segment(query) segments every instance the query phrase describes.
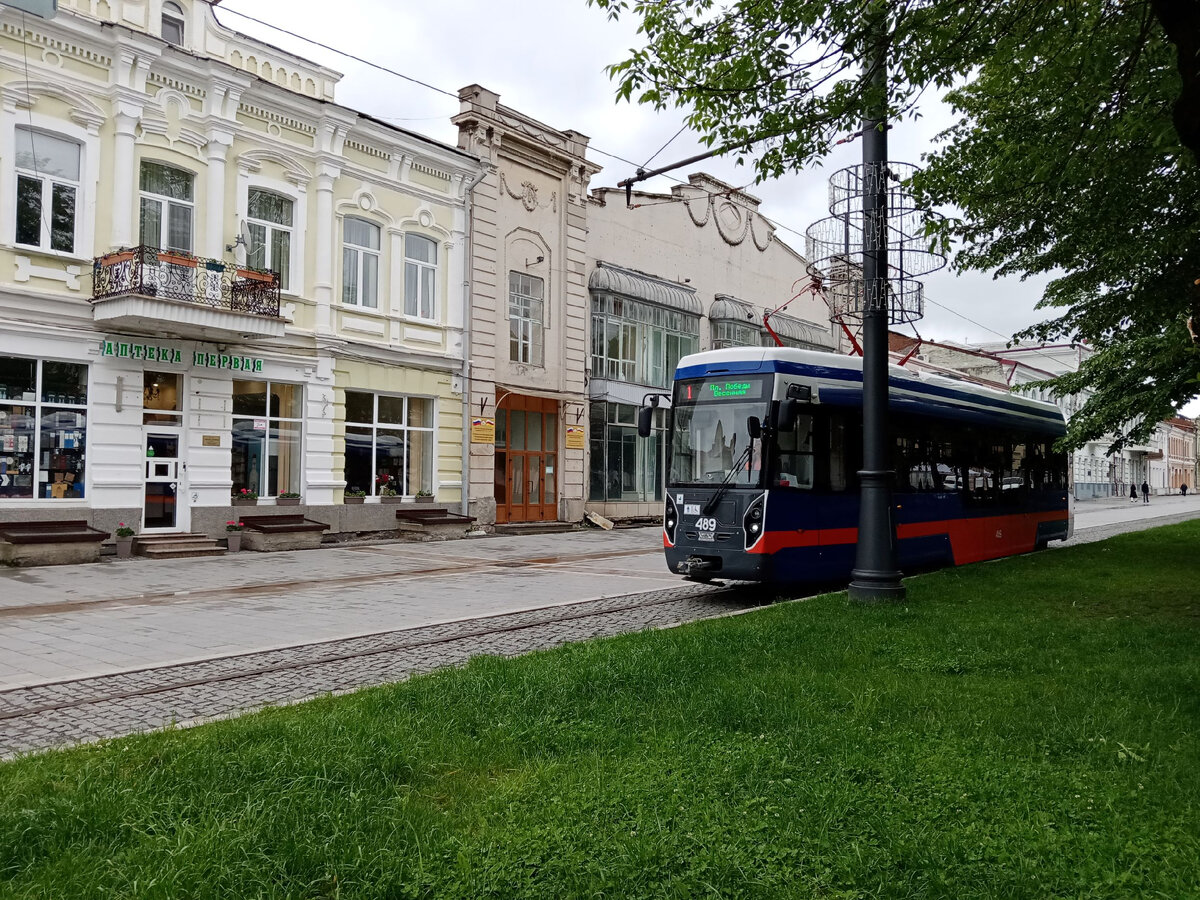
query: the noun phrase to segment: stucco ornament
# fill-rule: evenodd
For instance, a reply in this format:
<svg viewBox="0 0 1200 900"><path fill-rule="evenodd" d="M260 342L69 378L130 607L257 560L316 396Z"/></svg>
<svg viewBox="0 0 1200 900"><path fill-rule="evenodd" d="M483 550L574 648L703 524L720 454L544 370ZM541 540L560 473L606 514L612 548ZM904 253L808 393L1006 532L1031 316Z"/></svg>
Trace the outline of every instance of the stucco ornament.
<svg viewBox="0 0 1200 900"><path fill-rule="evenodd" d="M532 212L539 208L538 195L538 187L529 181L522 182L520 191L514 192L507 182L504 173L500 174L500 183L510 198L521 202L526 211ZM547 206L556 207L557 195L554 191Z"/></svg>
<svg viewBox="0 0 1200 900"><path fill-rule="evenodd" d="M711 193L706 196L687 199L684 204L694 225L699 228L705 227L710 220L714 221L722 240L731 246L740 245L749 234L757 250L764 252L774 239L774 228L761 216L746 209L721 195ZM703 217L698 217L696 207L703 211ZM759 230L765 231L765 236L760 237Z"/></svg>

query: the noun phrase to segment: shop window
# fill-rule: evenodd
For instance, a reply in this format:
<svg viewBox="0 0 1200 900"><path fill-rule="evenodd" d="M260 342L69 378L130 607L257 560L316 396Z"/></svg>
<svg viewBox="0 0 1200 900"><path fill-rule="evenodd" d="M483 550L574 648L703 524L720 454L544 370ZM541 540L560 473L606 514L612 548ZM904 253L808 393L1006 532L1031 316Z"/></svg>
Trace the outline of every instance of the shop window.
<svg viewBox="0 0 1200 900"><path fill-rule="evenodd" d="M194 175L190 172L150 161L142 161L140 171L140 242L146 246L189 254L193 251L194 194Z"/></svg>
<svg viewBox="0 0 1200 900"><path fill-rule="evenodd" d="M663 500L663 487L666 409L657 409L653 417L651 434L645 439L637 435L637 407L630 404L595 402L590 407L590 478L589 499L596 501L651 502Z"/></svg>
<svg viewBox="0 0 1200 900"><path fill-rule="evenodd" d="M380 258L381 234L379 226L367 221L348 216L343 223L343 247L342 302L349 305L357 305L369 308L377 308Z"/></svg>
<svg viewBox="0 0 1200 900"><path fill-rule="evenodd" d="M405 259L405 315L426 319L436 319L436 299L437 245L435 241L417 234L406 234L404 239Z"/></svg>
<svg viewBox="0 0 1200 900"><path fill-rule="evenodd" d="M234 494L245 487L264 497L276 496L285 492L300 492L302 480L302 456L303 386L294 384L235 380L233 384L232 453L231 477Z"/></svg>
<svg viewBox="0 0 1200 900"><path fill-rule="evenodd" d="M292 231L293 227L293 201L287 198L271 192L252 188L248 192L247 227L249 234L249 245L247 249L247 262L252 267L274 271L279 273L281 290L288 291L290 279Z"/></svg>
<svg viewBox="0 0 1200 900"><path fill-rule="evenodd" d="M0 357L0 498L29 499L79 499L84 496L87 425L88 369L86 365L15 357Z"/></svg>
<svg viewBox="0 0 1200 900"><path fill-rule="evenodd" d="M143 424L167 424L182 426L182 375L176 373L148 371L143 374Z"/></svg>
<svg viewBox="0 0 1200 900"><path fill-rule="evenodd" d="M16 244L67 253L75 252L81 157L81 146L73 141L18 126L16 130L15 166L16 172Z"/></svg>
<svg viewBox="0 0 1200 900"><path fill-rule="evenodd" d="M183 11L175 2L165 2L162 9L161 26L161 33L164 40L173 45L182 46L184 42L185 30L185 19Z"/></svg>
<svg viewBox="0 0 1200 900"><path fill-rule="evenodd" d="M423 490L432 492L434 488L434 407L432 399L346 391L345 477L347 490L361 490L370 496L379 495L385 487L403 496L411 496Z"/></svg>
<svg viewBox="0 0 1200 900"><path fill-rule="evenodd" d="M509 272L510 360L537 366L544 365L544 283L542 279L516 272Z"/></svg>

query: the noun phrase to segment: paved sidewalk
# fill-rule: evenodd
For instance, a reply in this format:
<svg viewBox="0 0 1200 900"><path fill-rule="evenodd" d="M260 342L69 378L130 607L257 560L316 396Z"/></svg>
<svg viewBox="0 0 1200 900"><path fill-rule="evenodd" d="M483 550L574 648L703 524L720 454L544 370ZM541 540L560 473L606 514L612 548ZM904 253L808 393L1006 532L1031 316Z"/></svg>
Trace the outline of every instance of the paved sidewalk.
<svg viewBox="0 0 1200 900"><path fill-rule="evenodd" d="M106 561L86 566L0 570L0 689L292 646L678 586L681 579L665 570L657 528L420 543L393 543L266 554L244 552L221 558Z"/></svg>

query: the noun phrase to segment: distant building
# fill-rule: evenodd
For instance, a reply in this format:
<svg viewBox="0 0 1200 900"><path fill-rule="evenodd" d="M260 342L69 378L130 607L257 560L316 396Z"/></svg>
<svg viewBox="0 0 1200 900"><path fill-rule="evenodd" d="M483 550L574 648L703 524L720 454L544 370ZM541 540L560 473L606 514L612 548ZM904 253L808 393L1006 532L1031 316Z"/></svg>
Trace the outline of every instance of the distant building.
<svg viewBox="0 0 1200 900"><path fill-rule="evenodd" d="M781 239L774 225L759 211L760 201L747 192L698 172L666 194L632 191L632 205L627 205L625 189L603 187L593 190L588 205L587 277L591 337L588 370L588 507L611 518L648 517L661 515L665 453L664 428L674 370L681 357L701 350L739 346L776 346L767 324L783 345L830 351L840 350L841 335L830 324L827 305L804 288L809 284L806 259ZM649 398L659 403L652 434L647 440L637 437L637 409ZM786 305L786 309L764 321L764 314Z"/></svg>

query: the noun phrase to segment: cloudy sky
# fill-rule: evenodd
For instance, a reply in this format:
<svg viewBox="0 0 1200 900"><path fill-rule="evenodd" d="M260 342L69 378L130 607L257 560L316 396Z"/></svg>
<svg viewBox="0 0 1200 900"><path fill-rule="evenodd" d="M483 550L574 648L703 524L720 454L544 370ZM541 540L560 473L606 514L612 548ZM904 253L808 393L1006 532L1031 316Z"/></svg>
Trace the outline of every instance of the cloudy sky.
<svg viewBox="0 0 1200 900"><path fill-rule="evenodd" d="M615 23L583 0L440 0L436 3L407 0L343 0L335 5L315 0L225 0L216 12L223 24L334 68L345 75L336 92L340 103L452 145L457 137L448 119L458 111L457 99L320 48L243 17L239 12L394 70L455 96L460 87L476 82L500 94L501 102L555 127L579 131L591 137L591 158L605 168L592 182L592 187L615 185L637 168L621 160L665 165L704 151L688 131L671 140L682 124L682 116L615 102L615 90L603 67L626 58L628 49L640 45L634 17ZM916 326L926 339L996 341L1047 316L1034 309L1045 282L995 281L983 273L959 277L945 271L926 278L926 317ZM803 253L805 228L826 213L828 173L861 161L861 144L844 145L820 167L756 185L751 170L716 158L672 174L684 180L688 171L705 171L764 200L760 211L780 227L779 237ZM934 135L949 123L947 112L935 102L929 102L920 121L900 124L890 132L890 159L917 163ZM648 189L667 192L673 182L664 177L647 182Z"/></svg>

